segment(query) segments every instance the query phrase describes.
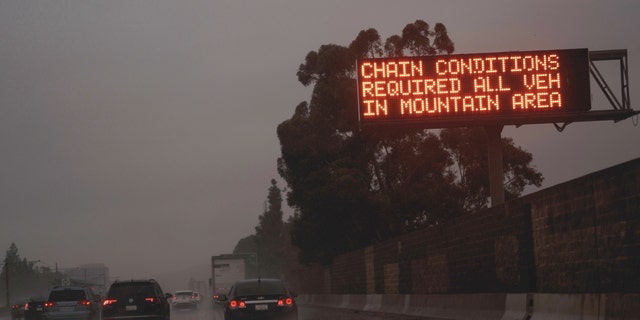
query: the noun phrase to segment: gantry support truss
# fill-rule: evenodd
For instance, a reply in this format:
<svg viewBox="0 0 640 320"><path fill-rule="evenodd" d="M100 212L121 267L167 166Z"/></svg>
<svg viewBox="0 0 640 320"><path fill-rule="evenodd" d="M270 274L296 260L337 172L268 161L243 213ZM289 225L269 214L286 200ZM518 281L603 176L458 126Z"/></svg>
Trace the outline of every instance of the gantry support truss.
<svg viewBox="0 0 640 320"><path fill-rule="evenodd" d="M612 106L612 110L597 110L557 116L550 115L546 122L552 122L558 131L562 131L569 124L573 122L595 121L612 120L616 122L623 120L638 114L639 112L632 109L630 104L627 53L626 49L618 50L589 51L590 73ZM619 99L615 94L597 67L596 61L614 61L619 61L620 89L621 90Z"/></svg>
<svg viewBox="0 0 640 320"><path fill-rule="evenodd" d="M640 112L632 109L630 104L627 56L627 49L620 50L589 51L590 73L612 106L612 110L598 110L559 114L537 115L534 120L523 117L516 120L516 125L543 123L553 123L558 131L563 131L569 123L576 122L611 120L617 122L636 115ZM504 193L503 178L504 172L502 160L501 140L500 133L503 126L502 119L495 117L488 123L484 123L489 139L489 148L488 152L489 162L490 184L491 202L492 206L504 203ZM596 66L596 61L611 61L618 60L620 64L620 84L621 90L620 99L616 96Z"/></svg>

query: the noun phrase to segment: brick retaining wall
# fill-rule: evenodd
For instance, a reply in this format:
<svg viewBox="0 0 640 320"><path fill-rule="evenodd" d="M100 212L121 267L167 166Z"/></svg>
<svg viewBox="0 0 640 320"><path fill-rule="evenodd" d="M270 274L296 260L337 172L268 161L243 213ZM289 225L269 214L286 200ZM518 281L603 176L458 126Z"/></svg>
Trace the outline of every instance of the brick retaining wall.
<svg viewBox="0 0 640 320"><path fill-rule="evenodd" d="M486 210L458 218L446 224L428 228L336 257L331 266L299 272L309 279L314 279L313 285L303 279L290 279L300 293L359 294L434 294L530 292L551 293L632 293L640 291L640 188L640 158L566 182ZM319 277L325 285L317 285Z"/></svg>

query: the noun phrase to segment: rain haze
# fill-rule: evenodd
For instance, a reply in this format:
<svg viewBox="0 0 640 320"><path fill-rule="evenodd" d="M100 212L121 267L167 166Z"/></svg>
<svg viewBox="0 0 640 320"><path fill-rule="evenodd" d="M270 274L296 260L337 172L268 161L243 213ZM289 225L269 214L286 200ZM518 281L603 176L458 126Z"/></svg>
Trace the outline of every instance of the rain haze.
<svg viewBox="0 0 640 320"><path fill-rule="evenodd" d="M384 40L420 18L432 26L442 21L455 45L455 53L497 52L579 48L594 50L628 49L631 107L637 111L640 97L640 42L638 38L640 1L391 1L367 0L339 1L221 0L191 1L4 1L0 2L0 208L0 247L6 251L14 241L21 257L52 267L66 268L91 263L104 263L113 278L149 277L208 264L212 255L231 253L238 240L253 233L263 209L272 177L281 188L287 187L275 169L280 147L275 127L292 116L297 104L311 99L311 89L298 82L296 72L308 52L329 43L347 46L362 29L375 28ZM640 129L636 117L619 122L608 121L572 123L561 133L551 124L504 127L502 134L533 155L533 165L545 176L542 189L639 157ZM592 109L612 109L592 80ZM604 66L614 83L620 83L616 64ZM528 187L527 194L540 189Z"/></svg>

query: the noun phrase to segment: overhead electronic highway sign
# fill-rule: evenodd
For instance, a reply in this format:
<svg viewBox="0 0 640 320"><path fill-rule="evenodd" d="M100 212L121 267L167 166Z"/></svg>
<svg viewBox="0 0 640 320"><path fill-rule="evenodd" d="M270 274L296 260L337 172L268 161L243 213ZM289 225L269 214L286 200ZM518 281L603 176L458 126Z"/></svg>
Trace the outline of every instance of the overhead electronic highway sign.
<svg viewBox="0 0 640 320"><path fill-rule="evenodd" d="M381 124L431 123L464 125L470 121L494 121L500 124L519 124L522 118L548 117L553 115L590 111L589 53L587 49L556 50L407 57L361 59L357 62L359 118L362 125Z"/></svg>

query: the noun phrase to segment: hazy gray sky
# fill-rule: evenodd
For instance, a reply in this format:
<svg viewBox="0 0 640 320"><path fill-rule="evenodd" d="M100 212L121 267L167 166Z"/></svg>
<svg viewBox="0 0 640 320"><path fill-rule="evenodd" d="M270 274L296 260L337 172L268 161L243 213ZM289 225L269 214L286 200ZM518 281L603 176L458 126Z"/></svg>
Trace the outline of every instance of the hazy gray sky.
<svg viewBox="0 0 640 320"><path fill-rule="evenodd" d="M79 264L101 262L109 266L112 277L143 277L208 263L211 255L230 253L239 239L253 233L266 198L270 179L275 178L284 186L275 169L280 150L275 126L291 117L297 103L309 100L311 91L297 82L296 71L308 52L330 43L347 46L362 29L376 28L383 38L400 33L404 26L420 18L432 25L445 23L458 53L584 48L592 50L628 49L632 108L640 110L640 38L640 1L476 1L300 0L104 1L59 1L4 0L0 2L0 245L2 255L14 241L21 256L50 266L73 267ZM503 134L534 155L534 165L545 175L544 188L639 157L640 129L630 119L620 122L574 123L560 134L551 124L504 128ZM592 87L593 109L610 109L598 89Z"/></svg>

